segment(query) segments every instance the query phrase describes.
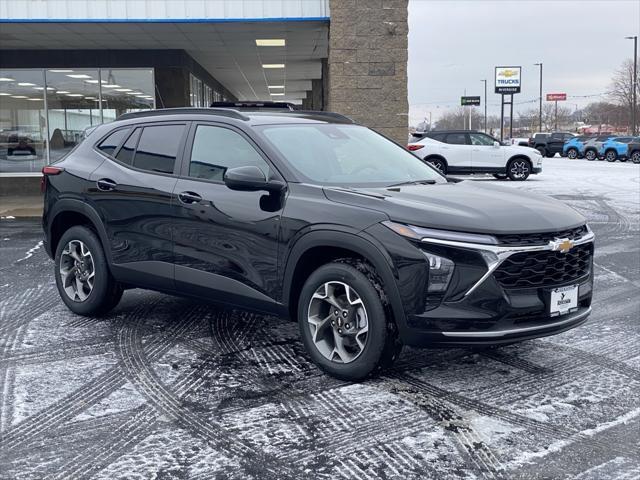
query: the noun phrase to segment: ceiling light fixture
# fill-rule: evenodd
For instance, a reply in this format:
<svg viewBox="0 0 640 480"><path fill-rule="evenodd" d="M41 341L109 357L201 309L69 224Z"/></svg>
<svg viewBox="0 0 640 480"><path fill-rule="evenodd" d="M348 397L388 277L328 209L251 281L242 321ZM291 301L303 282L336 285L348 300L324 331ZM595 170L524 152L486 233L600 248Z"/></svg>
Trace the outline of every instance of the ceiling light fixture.
<svg viewBox="0 0 640 480"><path fill-rule="evenodd" d="M272 93L269 95L274 96L283 96L286 94L282 93Z"/></svg>
<svg viewBox="0 0 640 480"><path fill-rule="evenodd" d="M18 86L35 86L35 84L27 82L20 82L19 81Z"/></svg>
<svg viewBox="0 0 640 480"><path fill-rule="evenodd" d="M103 85L103 87L108 88L120 88L120 85L114 84L105 84L107 85Z"/></svg>
<svg viewBox="0 0 640 480"><path fill-rule="evenodd" d="M62 94L68 94L71 92L67 91L58 91L55 93Z"/></svg>
<svg viewBox="0 0 640 480"><path fill-rule="evenodd" d="M39 90L40 91L44 90L44 87L34 87L35 90ZM47 87L46 89L49 91L51 91L56 90L52 87Z"/></svg>
<svg viewBox="0 0 640 480"><path fill-rule="evenodd" d="M281 69L285 68L285 64L264 64L261 66L265 69Z"/></svg>
<svg viewBox="0 0 640 480"><path fill-rule="evenodd" d="M256 39L255 41L257 46L272 47L279 46L283 46L287 45L285 39Z"/></svg>
<svg viewBox="0 0 640 480"><path fill-rule="evenodd" d="M10 96L10 95L9 93L1 92L0 91L0 96Z"/></svg>
<svg viewBox="0 0 640 480"><path fill-rule="evenodd" d="M92 84L96 84L100 81L93 79L89 80L86 80L86 83ZM104 84L107 83L105 80L101 80L100 83Z"/></svg>
<svg viewBox="0 0 640 480"><path fill-rule="evenodd" d="M272 85L267 87L270 89L283 89L286 87L283 85Z"/></svg>
<svg viewBox="0 0 640 480"><path fill-rule="evenodd" d="M81 94L67 94L68 97L83 97L83 95Z"/></svg>
<svg viewBox="0 0 640 480"><path fill-rule="evenodd" d="M20 99L24 99L28 98L27 96L17 95L12 95L11 98Z"/></svg>
<svg viewBox="0 0 640 480"><path fill-rule="evenodd" d="M50 69L49 72L56 73L66 73L73 72L73 70L71 69Z"/></svg>
<svg viewBox="0 0 640 480"><path fill-rule="evenodd" d="M15 81L14 79L6 77L0 77L0 81L5 82L11 82Z"/></svg>
<svg viewBox="0 0 640 480"><path fill-rule="evenodd" d="M68 77L76 79L88 79L93 78L89 75L83 74L71 74L66 76Z"/></svg>
<svg viewBox="0 0 640 480"><path fill-rule="evenodd" d="M39 98L28 98L28 101L42 101L45 99Z"/></svg>
<svg viewBox="0 0 640 480"><path fill-rule="evenodd" d="M116 89L115 91L122 92L131 92L132 90L133 89L121 88L120 89Z"/></svg>
<svg viewBox="0 0 640 480"><path fill-rule="evenodd" d="M134 92L129 92L126 94L131 95L140 95L143 93L138 91L132 91Z"/></svg>

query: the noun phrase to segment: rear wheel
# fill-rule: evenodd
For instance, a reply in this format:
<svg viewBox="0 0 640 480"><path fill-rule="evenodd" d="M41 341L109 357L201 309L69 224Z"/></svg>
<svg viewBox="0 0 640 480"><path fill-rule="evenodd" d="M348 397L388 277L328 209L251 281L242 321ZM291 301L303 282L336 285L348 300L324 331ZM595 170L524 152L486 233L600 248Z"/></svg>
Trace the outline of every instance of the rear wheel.
<svg viewBox="0 0 640 480"><path fill-rule="evenodd" d="M639 164L640 162L640 150L635 150L631 155L631 161L635 164Z"/></svg>
<svg viewBox="0 0 640 480"><path fill-rule="evenodd" d="M616 151L614 150L607 150L609 151L605 152L605 160L607 160L609 162L614 162L617 160L618 156Z"/></svg>
<svg viewBox="0 0 640 480"><path fill-rule="evenodd" d="M122 297L123 289L113 278L109 270L102 246L96 234L88 228L83 226L74 226L63 234L58 244L55 257L55 277L60 296L69 309L78 314L87 316L104 314L116 306Z"/></svg>
<svg viewBox="0 0 640 480"><path fill-rule="evenodd" d="M448 174L447 173L447 166L445 161L439 158L434 158L427 160L430 164L444 175Z"/></svg>
<svg viewBox="0 0 640 480"><path fill-rule="evenodd" d="M537 147L537 149L543 157L546 156L547 156L547 152L545 148L543 147Z"/></svg>
<svg viewBox="0 0 640 480"><path fill-rule="evenodd" d="M507 168L507 174L510 179L514 181L523 181L527 179L531 172L531 163L526 159L521 158L517 158L510 161Z"/></svg>
<svg viewBox="0 0 640 480"><path fill-rule="evenodd" d="M353 263L349 260L345 260L346 264L339 261L324 265L309 276L302 289L298 306L298 320L301 336L306 349L312 359L322 370L335 377L346 380L357 381L365 378L377 369L390 365L399 353L400 345L396 339L396 329L383 303L384 292L371 267L363 263Z"/></svg>
<svg viewBox="0 0 640 480"><path fill-rule="evenodd" d="M585 153L585 158L590 161L594 161L597 157L597 153L593 150L587 150Z"/></svg>

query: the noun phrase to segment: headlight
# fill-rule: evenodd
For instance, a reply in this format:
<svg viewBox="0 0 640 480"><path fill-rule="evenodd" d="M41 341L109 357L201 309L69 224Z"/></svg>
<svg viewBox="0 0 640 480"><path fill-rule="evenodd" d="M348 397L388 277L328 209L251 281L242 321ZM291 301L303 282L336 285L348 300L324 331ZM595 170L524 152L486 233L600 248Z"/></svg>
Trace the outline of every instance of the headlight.
<svg viewBox="0 0 640 480"><path fill-rule="evenodd" d="M453 261L447 258L423 251L424 254L427 258L429 265L428 283L427 294L444 294L452 277L455 265Z"/></svg>
<svg viewBox="0 0 640 480"><path fill-rule="evenodd" d="M424 240L428 242L428 239L446 240L455 242L479 244L498 245L497 239L490 235L467 233L426 228L401 224L389 221L383 222L383 224L395 232L405 237L420 241Z"/></svg>

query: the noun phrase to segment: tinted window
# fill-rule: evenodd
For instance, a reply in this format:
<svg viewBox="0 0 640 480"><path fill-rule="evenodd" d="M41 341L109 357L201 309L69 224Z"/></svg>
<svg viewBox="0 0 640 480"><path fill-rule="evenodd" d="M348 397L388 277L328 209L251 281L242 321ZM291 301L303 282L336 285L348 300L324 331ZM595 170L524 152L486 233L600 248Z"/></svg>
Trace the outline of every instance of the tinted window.
<svg viewBox="0 0 640 480"><path fill-rule="evenodd" d="M445 134L443 133L430 133L428 136L433 139L442 142L444 142Z"/></svg>
<svg viewBox="0 0 640 480"><path fill-rule="evenodd" d="M619 138L615 138L614 140L620 143L629 143L631 142L633 138L631 137L617 137Z"/></svg>
<svg viewBox="0 0 640 480"><path fill-rule="evenodd" d="M173 173L179 145L185 129L185 125L164 125L160 126L152 126L144 128L140 137L134 158L133 166L140 169L164 173Z"/></svg>
<svg viewBox="0 0 640 480"><path fill-rule="evenodd" d="M224 173L230 168L249 166L256 166L261 169L267 178L269 178L269 167L251 144L239 134L229 129L220 127L200 125L197 128L193 144L189 169L189 176L223 182Z"/></svg>
<svg viewBox="0 0 640 480"><path fill-rule="evenodd" d="M142 129L136 129L122 147L118 153L116 157L118 160L132 166L135 149L137 145L141 130Z"/></svg>
<svg viewBox="0 0 640 480"><path fill-rule="evenodd" d="M479 133L472 133L470 134L471 144L474 145L484 145L489 146L493 145L494 141L493 138L492 138L487 135L486 135Z"/></svg>
<svg viewBox="0 0 640 480"><path fill-rule="evenodd" d="M105 153L112 156L114 152L124 139L129 131L129 129L120 129L112 133L104 140L99 144L98 148Z"/></svg>
<svg viewBox="0 0 640 480"><path fill-rule="evenodd" d="M465 133L451 133L453 134L448 134L447 137L446 143L451 144L459 144L463 145L467 144L466 135Z"/></svg>

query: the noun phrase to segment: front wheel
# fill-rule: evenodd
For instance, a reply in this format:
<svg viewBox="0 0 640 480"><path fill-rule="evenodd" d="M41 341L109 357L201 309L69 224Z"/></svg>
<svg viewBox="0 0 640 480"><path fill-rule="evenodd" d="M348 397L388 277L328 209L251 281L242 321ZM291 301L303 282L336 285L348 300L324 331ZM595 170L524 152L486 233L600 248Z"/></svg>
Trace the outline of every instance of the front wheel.
<svg viewBox="0 0 640 480"><path fill-rule="evenodd" d="M298 320L301 336L305 347L312 360L324 371L333 376L344 380L357 381L364 379L377 369L391 364L399 352L395 331L395 326L388 317L381 299L384 294L372 268L364 263L350 263L333 262L319 268L309 276L302 289L298 306Z"/></svg>
<svg viewBox="0 0 640 480"><path fill-rule="evenodd" d="M609 162L615 162L617 159L618 158L617 153L615 150L608 150L605 154L605 160L607 160Z"/></svg>
<svg viewBox="0 0 640 480"><path fill-rule="evenodd" d="M83 226L74 226L63 234L57 246L55 258L55 274L56 284L61 298L68 308L75 313L88 316L104 314L116 306L122 297L123 289L113 278L110 273L102 246L96 234L88 228Z"/></svg>
<svg viewBox="0 0 640 480"><path fill-rule="evenodd" d="M567 157L570 159L577 159L578 157L578 150L574 148L570 148L567 152Z"/></svg>
<svg viewBox="0 0 640 480"><path fill-rule="evenodd" d="M593 161L597 158L597 154L596 152L592 150L589 150L585 152L585 158L589 161Z"/></svg>
<svg viewBox="0 0 640 480"><path fill-rule="evenodd" d="M634 151L631 156L631 161L635 164L639 164L640 162L640 150L636 151Z"/></svg>
<svg viewBox="0 0 640 480"><path fill-rule="evenodd" d="M517 158L510 161L507 168L507 174L510 179L514 181L522 181L526 180L529 176L531 172L531 164L527 159Z"/></svg>

